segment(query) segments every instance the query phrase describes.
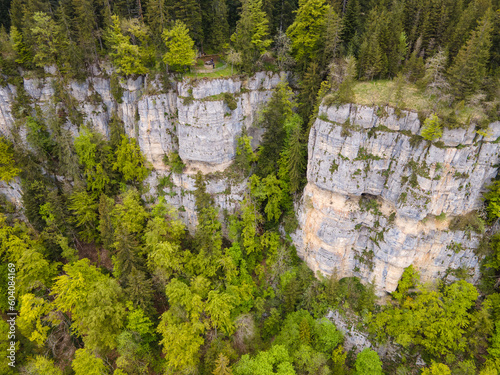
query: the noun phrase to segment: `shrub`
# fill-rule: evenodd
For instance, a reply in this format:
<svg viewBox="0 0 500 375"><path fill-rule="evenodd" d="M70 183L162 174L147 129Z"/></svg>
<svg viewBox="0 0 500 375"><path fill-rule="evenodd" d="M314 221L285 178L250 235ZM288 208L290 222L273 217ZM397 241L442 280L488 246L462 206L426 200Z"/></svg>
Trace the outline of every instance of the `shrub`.
<svg viewBox="0 0 500 375"><path fill-rule="evenodd" d="M111 93L113 97L116 101L118 103L122 103L123 101L122 97L124 91L120 84L119 76L115 73L114 72L111 76L110 81L110 87Z"/></svg>
<svg viewBox="0 0 500 375"><path fill-rule="evenodd" d="M425 120L424 123L421 134L426 140L433 141L441 137L442 135L442 128L440 120L436 114L433 114Z"/></svg>
<svg viewBox="0 0 500 375"><path fill-rule="evenodd" d="M224 93L224 101L231 111L235 110L237 107L237 103L234 97L231 93Z"/></svg>
<svg viewBox="0 0 500 375"><path fill-rule="evenodd" d="M164 164L170 167L172 172L175 173L182 173L186 165L184 164L177 151L171 151L167 156L165 153L163 160Z"/></svg>

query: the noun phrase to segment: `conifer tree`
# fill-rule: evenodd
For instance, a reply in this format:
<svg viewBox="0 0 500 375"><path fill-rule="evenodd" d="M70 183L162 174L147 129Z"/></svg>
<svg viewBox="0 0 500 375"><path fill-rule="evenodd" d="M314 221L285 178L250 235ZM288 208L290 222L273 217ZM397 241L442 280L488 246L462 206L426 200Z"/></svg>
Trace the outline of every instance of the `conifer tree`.
<svg viewBox="0 0 500 375"><path fill-rule="evenodd" d="M193 65L196 55L194 48L194 42L189 35L189 30L182 21L176 21L172 29L163 31L163 39L167 48L167 51L163 57L165 64L174 66L175 67L183 67Z"/></svg>
<svg viewBox="0 0 500 375"><path fill-rule="evenodd" d="M102 42L99 36L99 32L93 0L72 0L75 13L75 18L74 20L77 32L79 46L82 50L84 58L88 61L96 61L98 57L97 54L97 42L100 42L102 48Z"/></svg>
<svg viewBox="0 0 500 375"><path fill-rule="evenodd" d="M204 36L209 40L209 45L217 52L221 51L223 47L229 40L229 25L227 21L227 14L228 10L227 7L226 0L215 0L211 2L212 11L211 16L209 34Z"/></svg>
<svg viewBox="0 0 500 375"><path fill-rule="evenodd" d="M268 39L269 33L269 22L264 11L262 9L262 0L244 0L243 7L240 20L238 21L235 33L231 36L231 40L237 52L241 53L242 57L242 64L245 71L252 71L255 63L262 53L263 54L273 41Z"/></svg>
<svg viewBox="0 0 500 375"><path fill-rule="evenodd" d="M55 22L48 14L41 12L36 12L33 17L34 24L31 28L31 32L35 43L33 47L35 54L34 52L33 60L36 66L41 67L48 65L52 65L56 64L60 46L58 46L59 31Z"/></svg>
<svg viewBox="0 0 500 375"><path fill-rule="evenodd" d="M358 44L357 38L358 39L361 28L361 22L360 18L361 14L361 9L359 4L359 0L349 0L344 14L342 18L342 41L344 46L344 50L349 54L355 55L358 47L357 42Z"/></svg>
<svg viewBox="0 0 500 375"><path fill-rule="evenodd" d="M306 124L308 123L317 98L317 94L321 84L321 74L319 65L314 61L309 65L301 81L301 90L298 97L298 113L304 120Z"/></svg>
<svg viewBox="0 0 500 375"><path fill-rule="evenodd" d="M285 124L285 128L288 134L286 145L282 153L280 161L286 169L289 180L290 188L290 193L295 193L299 188L303 178L306 165L306 151L305 147L306 143L303 141L302 128L303 119L297 114L295 114L288 118Z"/></svg>
<svg viewBox="0 0 500 375"><path fill-rule="evenodd" d="M384 65L384 61L387 62L386 58L380 46L379 39L379 31L378 14L376 9L372 9L368 17L367 26L360 49L358 62L359 64L360 75L367 79L372 79L383 71L386 66Z"/></svg>
<svg viewBox="0 0 500 375"><path fill-rule="evenodd" d="M343 27L342 20L332 7L330 7L326 15L325 39L325 43L324 54L325 61L329 61L334 58L338 55L340 45L342 41L342 29Z"/></svg>
<svg viewBox="0 0 500 375"><path fill-rule="evenodd" d="M138 74L144 74L148 72L148 70L144 64L148 59L146 47L133 44L131 43L130 38L122 33L121 29L120 18L116 15L112 15L112 26L106 31L105 38L111 50L110 55L116 67L116 71L125 75Z"/></svg>
<svg viewBox="0 0 500 375"><path fill-rule="evenodd" d="M465 98L473 94L479 89L480 85L486 74L486 67L489 57L489 52L491 45L491 34L492 30L491 11L488 11L481 21L476 29L472 33L470 38L466 44L462 47L449 70L450 82L455 96L459 99Z"/></svg>
<svg viewBox="0 0 500 375"><path fill-rule="evenodd" d="M213 372L211 373L214 375L233 375L232 369L229 365L229 360L224 354L220 353L215 363L215 368Z"/></svg>
<svg viewBox="0 0 500 375"><path fill-rule="evenodd" d="M283 125L285 121L292 113L293 103L291 100L293 93L286 82L281 82L275 89L273 95L264 109L260 124L266 131L263 136L260 148L260 156L257 165L257 174L263 177L271 173L276 173L278 169L277 163L285 141L286 135Z"/></svg>
<svg viewBox="0 0 500 375"><path fill-rule="evenodd" d="M162 40L162 36L167 24L168 19L167 4L167 0L147 0L145 3L145 20L151 31L151 35L154 42L157 48L164 50L164 45ZM162 51L163 53L166 51Z"/></svg>
<svg viewBox="0 0 500 375"><path fill-rule="evenodd" d="M314 59L319 53L323 41L322 37L325 31L326 17L329 7L324 0L299 0L299 8L294 22L287 30L287 34L290 38L292 42L292 49L296 58L304 68L307 61Z"/></svg>
<svg viewBox="0 0 500 375"><path fill-rule="evenodd" d="M202 12L199 0L170 0L168 3L168 13L172 19L174 19L176 23L181 22L186 26L189 32L189 36L195 41L197 45L201 45L203 38L202 16Z"/></svg>

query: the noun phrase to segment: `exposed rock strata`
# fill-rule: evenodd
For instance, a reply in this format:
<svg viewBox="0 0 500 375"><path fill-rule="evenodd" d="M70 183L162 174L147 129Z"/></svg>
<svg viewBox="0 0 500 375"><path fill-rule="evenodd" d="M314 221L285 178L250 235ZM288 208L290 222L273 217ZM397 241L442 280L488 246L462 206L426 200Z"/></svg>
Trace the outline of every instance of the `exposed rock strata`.
<svg viewBox="0 0 500 375"><path fill-rule="evenodd" d="M476 133L472 129L445 130L440 143L429 143L419 136L421 129L417 114L403 111L399 119L389 107L383 117L378 117L373 108L345 104L337 108L321 106L318 117L311 131L309 140L308 181L299 210L300 229L294 236L300 256L314 269L330 275L336 269L340 276L359 276L366 281L375 280L378 291L394 291L404 268L412 264L420 270L424 280L444 275L448 272L463 267L468 269L473 279L479 277L478 260L474 253L479 238L474 233L449 230L448 225L451 217L466 214L481 207L481 190L497 173L500 145L493 142L500 129L500 123L491 124L488 139Z"/></svg>

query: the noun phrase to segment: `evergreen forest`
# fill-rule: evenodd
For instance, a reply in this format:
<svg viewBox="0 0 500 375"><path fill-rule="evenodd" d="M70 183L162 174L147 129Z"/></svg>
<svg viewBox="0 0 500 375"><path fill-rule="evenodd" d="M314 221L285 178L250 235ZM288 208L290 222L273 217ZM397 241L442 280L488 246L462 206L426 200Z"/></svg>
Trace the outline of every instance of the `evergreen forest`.
<svg viewBox="0 0 500 375"><path fill-rule="evenodd" d="M375 282L312 271L298 256L292 234L298 229L298 205L307 182L308 140L321 104L336 107L349 103L418 113L423 129L412 141L437 144L445 129L472 129L486 137L490 124L500 120L500 0L0 0L0 86L16 93L10 107L13 119L9 132L0 126L0 183L18 183L22 190L22 209L0 194L0 374L61 375L232 375L375 375L379 374L468 375L500 375L500 177L484 188L481 209L453 224L481 238L476 253L480 261L480 274L474 284L465 270L448 277L422 281L417 267L406 267L394 293L378 294ZM106 136L78 108L67 87L99 73L109 79L113 102L120 104L127 81L139 77L156 77L165 92L173 90L177 82L236 78L243 80L259 72L286 72L286 77L275 87L254 122L262 131L258 144L245 126L235 141L235 158L224 172L233 183L245 185L244 197L233 210L220 208L209 188L212 174L193 173L196 223L192 228L181 218L184 208L171 206L163 189L188 170L177 149L164 156L165 174L156 190L148 185L154 169L117 112L110 117ZM24 80L51 78L53 95L44 110L26 92ZM346 332L330 318L335 314L372 344L363 348L347 345ZM219 97L232 111L238 106L232 94ZM15 316L15 339L10 339L12 312ZM15 367L7 355L15 344ZM67 129L68 122L78 128L77 134ZM346 134L354 125L344 124ZM184 105L193 100L192 90ZM92 100L102 102L98 94Z"/></svg>

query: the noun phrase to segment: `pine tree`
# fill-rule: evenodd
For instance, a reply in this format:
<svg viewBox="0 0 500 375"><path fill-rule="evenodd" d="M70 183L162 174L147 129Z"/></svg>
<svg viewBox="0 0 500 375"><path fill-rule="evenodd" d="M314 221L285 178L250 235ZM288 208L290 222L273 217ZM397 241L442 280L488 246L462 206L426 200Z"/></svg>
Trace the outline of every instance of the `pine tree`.
<svg viewBox="0 0 500 375"><path fill-rule="evenodd" d="M233 374L232 370L229 365L229 360L224 354L220 353L215 363L215 368L213 372L211 373L214 375L231 375Z"/></svg>
<svg viewBox="0 0 500 375"><path fill-rule="evenodd" d="M360 49L359 60L358 58L360 75L367 79L372 79L383 71L387 67L384 64L384 57L387 63L387 59L380 46L379 37L379 32L378 13L376 9L374 9L370 12L367 23L367 26Z"/></svg>
<svg viewBox="0 0 500 375"><path fill-rule="evenodd" d="M297 114L295 114L288 119L285 125L288 134L287 139L287 144L282 153L281 157L287 172L290 183L290 192L295 193L299 188L302 182L306 165L306 147L305 149L306 142L303 141L302 128L303 119Z"/></svg>
<svg viewBox="0 0 500 375"><path fill-rule="evenodd" d="M163 57L165 64L174 66L175 67L181 67L193 65L196 55L194 48L194 42L189 35L189 30L182 21L176 21L172 29L163 31L163 39L167 48L167 51Z"/></svg>
<svg viewBox="0 0 500 375"><path fill-rule="evenodd" d="M163 33L166 28L168 18L167 7L167 0L147 0L145 4L145 20L151 31L152 38L157 48L161 49L164 54L164 46L162 38Z"/></svg>
<svg viewBox="0 0 500 375"><path fill-rule="evenodd" d="M100 235L100 240L104 248L110 251L114 243L114 231L111 218L111 214L114 204L114 199L110 198L103 194L101 194L98 207L99 215L99 221L98 228Z"/></svg>
<svg viewBox="0 0 500 375"><path fill-rule="evenodd" d="M189 36L195 41L197 45L201 45L203 38L202 15L202 11L198 0L169 0L168 5L168 13L176 22L182 22L187 28L189 32Z"/></svg>
<svg viewBox="0 0 500 375"><path fill-rule="evenodd" d="M307 62L317 57L322 46L323 41L322 37L325 31L326 17L329 7L324 0L299 0L299 8L294 22L287 30L287 34L290 38L292 42L292 49L296 59L303 68L305 67Z"/></svg>
<svg viewBox="0 0 500 375"><path fill-rule="evenodd" d="M326 15L325 42L324 56L325 61L329 61L333 58L337 57L339 50L340 45L342 42L342 29L343 27L342 20L338 14L330 7Z"/></svg>
<svg viewBox="0 0 500 375"><path fill-rule="evenodd" d="M121 30L120 18L116 15L112 15L112 20L113 24L106 32L105 39L111 50L110 55L116 68L117 73L121 73L125 75L140 74L146 74L148 70L145 65L148 57L146 47L132 44L129 37L124 35Z"/></svg>
<svg viewBox="0 0 500 375"><path fill-rule="evenodd" d="M304 120L307 125L311 116L314 105L316 101L318 91L320 87L322 79L319 65L314 61L308 67L301 81L301 90L298 97L298 112L300 116Z"/></svg>
<svg viewBox="0 0 500 375"><path fill-rule="evenodd" d="M481 21L476 29L472 33L470 38L466 44L462 47L449 70L450 82L455 95L459 99L465 98L475 93L479 88L482 81L486 75L486 67L489 57L489 52L491 45L491 39L492 25L491 18L492 14L489 10Z"/></svg>
<svg viewBox="0 0 500 375"><path fill-rule="evenodd" d="M241 53L242 57L242 64L245 71L253 71L255 62L266 50L273 41L268 39L269 33L269 22L264 11L262 9L262 0L244 0L243 7L240 20L238 21L235 33L231 36L231 40L237 52Z"/></svg>
<svg viewBox="0 0 500 375"><path fill-rule="evenodd" d="M361 22L360 18L361 14L361 9L359 4L359 0L349 0L347 3L347 7L344 14L342 18L342 39L345 51L349 54L355 55L357 51L357 37L361 29Z"/></svg>
<svg viewBox="0 0 500 375"><path fill-rule="evenodd" d="M260 156L257 165L257 174L263 177L271 173L276 173L278 169L277 163L281 152L285 142L286 134L283 125L285 121L292 113L293 103L291 100L293 93L286 82L281 82L275 89L273 95L264 109L260 124L266 131L262 137L262 142L260 148Z"/></svg>
<svg viewBox="0 0 500 375"><path fill-rule="evenodd" d="M55 22L48 14L40 12L36 12L33 17L34 24L31 28L31 32L33 36L35 44L33 46L34 53L33 60L36 66L41 67L48 65L55 65L57 61L59 46L57 42L59 37L58 32L58 28Z"/></svg>
<svg viewBox="0 0 500 375"><path fill-rule="evenodd" d="M226 0L215 0L211 2L212 11L211 14L212 14L210 26L209 37L205 36L209 41L209 45L211 45L214 50L218 52L222 50L223 46L229 41L228 33L229 35L229 25L227 21L228 8L227 7Z"/></svg>

